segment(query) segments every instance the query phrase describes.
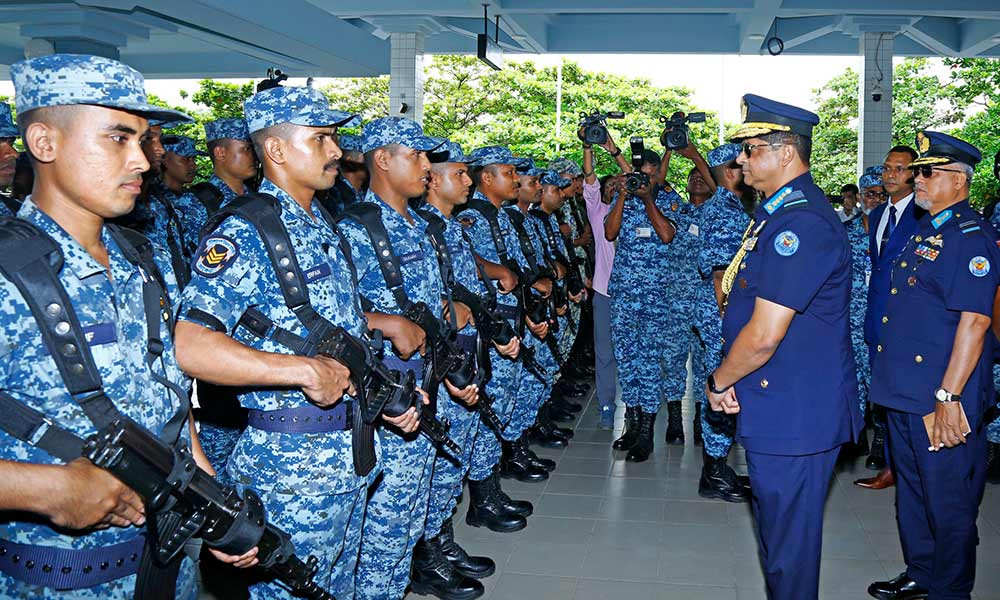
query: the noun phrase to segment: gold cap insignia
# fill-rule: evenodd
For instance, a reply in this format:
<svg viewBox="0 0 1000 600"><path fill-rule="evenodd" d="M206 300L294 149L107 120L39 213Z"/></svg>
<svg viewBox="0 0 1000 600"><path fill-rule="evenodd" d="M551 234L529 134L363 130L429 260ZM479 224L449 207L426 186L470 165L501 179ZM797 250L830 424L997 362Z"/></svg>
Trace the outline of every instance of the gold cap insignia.
<svg viewBox="0 0 1000 600"><path fill-rule="evenodd" d="M930 139L922 132L917 133L917 143L920 154L926 153L929 149L931 144Z"/></svg>

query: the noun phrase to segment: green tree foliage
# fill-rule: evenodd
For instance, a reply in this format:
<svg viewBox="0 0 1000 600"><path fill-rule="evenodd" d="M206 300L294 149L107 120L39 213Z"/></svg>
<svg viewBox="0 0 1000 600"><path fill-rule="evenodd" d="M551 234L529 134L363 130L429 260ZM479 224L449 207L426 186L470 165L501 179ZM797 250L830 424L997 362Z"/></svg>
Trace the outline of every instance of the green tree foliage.
<svg viewBox="0 0 1000 600"><path fill-rule="evenodd" d="M947 59L945 63L951 70L951 85L953 89L953 102L968 107L967 116L957 135L980 149L984 159L977 168L972 187L972 198L983 206L1000 198L1000 184L993 174L993 158L1000 149L1000 60L977 58Z"/></svg>
<svg viewBox="0 0 1000 600"><path fill-rule="evenodd" d="M516 154L535 157L541 164L559 154L582 161L582 146L576 135L580 112L596 109L625 111L626 119L609 121L610 130L619 144L627 149L629 136L639 135L645 138L647 147L662 152L658 139L663 128L657 117L679 110L690 112L697 109L692 103L690 90L679 87L655 87L646 79L584 71L576 63L565 61L562 67L562 107L560 136L556 136L556 107L558 70L554 67L540 67L531 62L510 63L500 72L490 70L472 56L433 56L425 72L424 127L429 135L448 137L462 144L467 150L489 144L507 144ZM324 89L334 106L361 114L366 120L386 115L388 111L388 77L341 79ZM705 152L717 144L718 116L709 113L707 123L692 126L693 139ZM692 164L677 156L672 162L669 178L681 184ZM597 150L599 174L614 172L613 160L603 151Z"/></svg>
<svg viewBox="0 0 1000 600"><path fill-rule="evenodd" d="M850 68L834 77L814 92L820 124L815 130L813 142L813 173L819 186L831 193L837 193L842 185L857 180L857 159L858 93L859 81L857 72ZM916 132L922 129L948 130L961 120L965 106L955 95L954 90L940 81L929 60L925 58L910 58L895 66L893 76L893 145L900 144L913 145Z"/></svg>

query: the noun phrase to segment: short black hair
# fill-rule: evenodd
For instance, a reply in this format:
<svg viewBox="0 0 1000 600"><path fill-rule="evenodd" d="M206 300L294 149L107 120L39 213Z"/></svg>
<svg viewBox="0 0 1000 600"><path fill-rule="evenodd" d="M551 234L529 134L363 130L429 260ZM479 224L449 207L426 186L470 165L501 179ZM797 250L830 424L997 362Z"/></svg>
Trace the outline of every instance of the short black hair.
<svg viewBox="0 0 1000 600"><path fill-rule="evenodd" d="M643 164L650 164L657 167L661 165L662 160L659 154L652 150L647 148L643 153Z"/></svg>
<svg viewBox="0 0 1000 600"><path fill-rule="evenodd" d="M483 166L477 166L472 168L469 174L474 183L476 188L481 187L482 174L488 170L491 174L495 175L496 171L496 163Z"/></svg>
<svg viewBox="0 0 1000 600"><path fill-rule="evenodd" d="M860 190L859 190L858 186L852 183L849 183L842 186L840 192L842 194L846 192L852 192L858 194Z"/></svg>
<svg viewBox="0 0 1000 600"><path fill-rule="evenodd" d="M896 145L889 150L887 154L896 153L904 153L909 155L911 160L912 161L916 160L919 156L916 150L910 146L904 145Z"/></svg>
<svg viewBox="0 0 1000 600"><path fill-rule="evenodd" d="M215 139L217 140L206 141L206 148L210 159L214 161L215 160L214 149L221 146L225 139Z"/></svg>
<svg viewBox="0 0 1000 600"><path fill-rule="evenodd" d="M780 131L766 134L760 137L771 144L780 144L789 145L794 147L801 161L807 165L810 164L812 144L811 138L790 132Z"/></svg>

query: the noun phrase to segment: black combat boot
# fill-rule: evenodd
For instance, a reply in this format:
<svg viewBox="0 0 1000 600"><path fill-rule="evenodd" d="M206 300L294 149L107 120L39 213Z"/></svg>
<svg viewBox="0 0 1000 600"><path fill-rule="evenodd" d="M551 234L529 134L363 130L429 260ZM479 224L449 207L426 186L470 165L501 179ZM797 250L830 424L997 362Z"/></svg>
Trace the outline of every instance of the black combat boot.
<svg viewBox="0 0 1000 600"><path fill-rule="evenodd" d="M529 516L533 513L533 506L529 501L511 499L503 490L501 486L501 480L495 469L494 472L488 480L491 488L491 493L496 496L497 501L500 507L507 512L525 518Z"/></svg>
<svg viewBox="0 0 1000 600"><path fill-rule="evenodd" d="M665 442L670 445L684 445L685 441L682 418L682 409L680 401L671 401L667 403L668 415L668 422L665 437Z"/></svg>
<svg viewBox="0 0 1000 600"><path fill-rule="evenodd" d="M626 406L625 415L625 428L621 436L613 442L613 449L618 450L628 450L634 445L638 434L639 424L639 417L641 410L639 406L631 407Z"/></svg>
<svg viewBox="0 0 1000 600"><path fill-rule="evenodd" d="M458 572L444 555L437 538L428 540L422 539L417 542L414 549L412 564L411 589L414 593L433 596L445 600L470 600L481 597L485 592L483 585L479 582Z"/></svg>
<svg viewBox="0 0 1000 600"><path fill-rule="evenodd" d="M511 442L504 440L502 444L502 455L500 465L500 475L505 478L513 478L523 482L539 482L548 479L548 471L533 466L518 442Z"/></svg>
<svg viewBox="0 0 1000 600"><path fill-rule="evenodd" d="M647 460L652 452L654 447L653 435L654 423L656 417L656 413L647 413L640 409L640 416L638 432L635 442L626 456L626 460L632 462L643 462Z"/></svg>
<svg viewBox="0 0 1000 600"><path fill-rule="evenodd" d="M987 482L991 484L1000 484L1000 443L992 442L988 442L987 467Z"/></svg>
<svg viewBox="0 0 1000 600"><path fill-rule="evenodd" d="M530 464L535 467L550 472L555 470L556 466L556 462L550 459L539 457L532 451L528 442L527 435L523 435L517 442Z"/></svg>
<svg viewBox="0 0 1000 600"><path fill-rule="evenodd" d="M448 518L443 524L437 539L441 550L445 558L452 564L456 571L462 575L475 579L482 579L491 575L496 571L496 563L488 557L482 556L470 556L455 540L452 519Z"/></svg>
<svg viewBox="0 0 1000 600"><path fill-rule="evenodd" d="M699 483L699 495L704 498L724 500L728 502L740 503L748 501L750 496L748 485L742 481L732 468L728 466L726 457L714 458L703 452L703 468Z"/></svg>
<svg viewBox="0 0 1000 600"><path fill-rule="evenodd" d="M493 479L497 477L495 471L494 474L482 481L469 480L469 488L470 504L466 519L467 524L474 527L486 527L492 531L504 533L518 531L526 527L527 523L525 518L507 510L500 502L499 496L494 490Z"/></svg>
<svg viewBox="0 0 1000 600"><path fill-rule="evenodd" d="M875 423L874 428L874 434L869 455L866 462L866 467L871 470L880 471L886 467L885 448L886 441L885 432L885 425L880 423Z"/></svg>
<svg viewBox="0 0 1000 600"><path fill-rule="evenodd" d="M703 445L702 407L702 402L697 402L695 406L695 413L693 427L694 445L699 447Z"/></svg>

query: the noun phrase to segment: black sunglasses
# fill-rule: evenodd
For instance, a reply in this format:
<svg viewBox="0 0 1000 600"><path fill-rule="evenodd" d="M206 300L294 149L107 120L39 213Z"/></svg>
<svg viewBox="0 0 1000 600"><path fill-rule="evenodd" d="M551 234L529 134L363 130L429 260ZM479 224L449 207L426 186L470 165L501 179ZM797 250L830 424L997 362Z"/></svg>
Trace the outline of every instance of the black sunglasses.
<svg viewBox="0 0 1000 600"><path fill-rule="evenodd" d="M745 142L741 144L742 150L744 154L747 158L751 157L753 150L759 147L773 147L787 145L784 143L775 143L753 144L747 143Z"/></svg>
<svg viewBox="0 0 1000 600"><path fill-rule="evenodd" d="M932 178L934 171L938 171L958 173L964 173L964 171L953 169L949 169L927 165L921 165L914 167L909 167L910 170L913 171L915 176L919 175L926 179Z"/></svg>

